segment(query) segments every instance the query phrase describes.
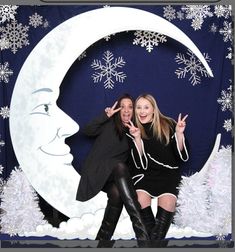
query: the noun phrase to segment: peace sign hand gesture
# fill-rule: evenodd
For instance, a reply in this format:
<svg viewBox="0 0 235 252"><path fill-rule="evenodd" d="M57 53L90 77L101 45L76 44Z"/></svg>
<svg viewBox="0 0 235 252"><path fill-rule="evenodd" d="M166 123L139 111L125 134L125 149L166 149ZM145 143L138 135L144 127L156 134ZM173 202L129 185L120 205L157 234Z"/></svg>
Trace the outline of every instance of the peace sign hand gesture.
<svg viewBox="0 0 235 252"><path fill-rule="evenodd" d="M135 127L132 121L129 121L129 125L128 122L126 125L129 129L129 133L135 138L141 138L141 133L139 128Z"/></svg>
<svg viewBox="0 0 235 252"><path fill-rule="evenodd" d="M186 122L185 121L188 116L189 115L185 115L181 120L181 112L178 117L178 120L176 126L176 133L182 134L184 131L186 126Z"/></svg>
<svg viewBox="0 0 235 252"><path fill-rule="evenodd" d="M105 112L106 114L109 118L122 109L120 108L122 107L120 107L116 109L115 108L118 102L116 101L112 107L109 107L105 108Z"/></svg>

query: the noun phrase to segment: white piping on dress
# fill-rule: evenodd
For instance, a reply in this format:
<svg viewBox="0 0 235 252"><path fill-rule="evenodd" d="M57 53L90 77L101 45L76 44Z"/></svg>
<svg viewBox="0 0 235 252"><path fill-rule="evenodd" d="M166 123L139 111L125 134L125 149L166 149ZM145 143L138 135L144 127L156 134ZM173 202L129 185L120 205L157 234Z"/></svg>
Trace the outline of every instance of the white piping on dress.
<svg viewBox="0 0 235 252"><path fill-rule="evenodd" d="M132 177L132 179L135 179L137 177L141 177L138 179L136 179L138 180L134 182L134 185L136 185L139 181L143 179L144 175L145 174L138 174Z"/></svg>
<svg viewBox="0 0 235 252"><path fill-rule="evenodd" d="M172 169L177 169L180 167L176 166L175 167L173 166L167 165L162 163L151 157L151 156L148 152L147 154L151 160L152 160L156 163L167 168Z"/></svg>
<svg viewBox="0 0 235 252"><path fill-rule="evenodd" d="M185 138L183 138L183 147L186 153L187 157L186 159L183 159L181 152L179 148L179 145L178 140L176 134L177 133L175 133L172 138L175 137L176 141L177 149L181 159L181 161L182 159L185 163L189 158L188 152L185 144Z"/></svg>
<svg viewBox="0 0 235 252"><path fill-rule="evenodd" d="M143 189L138 189L135 191L140 191L144 192L150 196L150 197L155 198L159 198L165 195L169 195L173 196L177 199L176 195L175 195L171 193L163 193L158 196L154 196L150 194L150 193Z"/></svg>

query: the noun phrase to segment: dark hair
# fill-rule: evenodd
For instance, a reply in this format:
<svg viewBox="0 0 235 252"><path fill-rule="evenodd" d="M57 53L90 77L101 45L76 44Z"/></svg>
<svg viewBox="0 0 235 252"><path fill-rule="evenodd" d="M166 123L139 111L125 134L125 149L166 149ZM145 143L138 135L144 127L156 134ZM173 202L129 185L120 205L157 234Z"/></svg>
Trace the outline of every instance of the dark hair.
<svg viewBox="0 0 235 252"><path fill-rule="evenodd" d="M122 139L124 135L126 127L123 124L121 120L120 113L121 112L119 112L115 114L113 118L114 118L114 123L116 132L120 139ZM134 114L134 99L128 94L127 93L123 94L123 95L119 97L117 101L118 101L116 108L119 108L120 106L121 101L124 99L130 99L132 101L133 107L133 116Z"/></svg>

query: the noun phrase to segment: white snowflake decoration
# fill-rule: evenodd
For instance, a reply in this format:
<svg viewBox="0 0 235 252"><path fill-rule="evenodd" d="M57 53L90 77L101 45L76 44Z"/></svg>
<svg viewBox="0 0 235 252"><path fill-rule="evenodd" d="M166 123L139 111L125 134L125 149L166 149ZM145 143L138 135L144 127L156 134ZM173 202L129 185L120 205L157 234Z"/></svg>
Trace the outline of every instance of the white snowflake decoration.
<svg viewBox="0 0 235 252"><path fill-rule="evenodd" d="M1 115L3 119L9 118L10 116L10 108L9 110L8 106L4 106L6 107L1 107L0 111L0 115Z"/></svg>
<svg viewBox="0 0 235 252"><path fill-rule="evenodd" d="M18 22L15 20L12 21L5 26L7 27L0 27L0 31L4 37L8 40L10 44L9 47L14 54L18 51L18 49L23 47L29 45L29 42L27 38L28 36L27 31L28 33L29 27L30 26L24 26L20 23L16 23Z"/></svg>
<svg viewBox="0 0 235 252"><path fill-rule="evenodd" d="M49 26L49 22L46 18L43 22L42 26L44 27L42 28L48 28L50 25Z"/></svg>
<svg viewBox="0 0 235 252"><path fill-rule="evenodd" d="M150 52L153 50L153 46L158 46L160 42L161 43L167 42L166 36L163 35L155 32L145 31L136 31L134 34L136 37L133 42L134 45L141 45L141 47L146 47L146 49L149 53Z"/></svg>
<svg viewBox="0 0 235 252"><path fill-rule="evenodd" d="M34 26L32 27L36 28L41 25L43 24L43 17L39 15L39 14L35 12L32 16L29 16L29 25Z"/></svg>
<svg viewBox="0 0 235 252"><path fill-rule="evenodd" d="M101 82L105 77L104 86L104 87L109 89L113 89L114 85L114 81L113 79L114 77L116 82L123 82L126 77L126 74L117 71L117 68L122 68L125 64L126 63L122 57L119 57L114 59L113 54L113 53L109 51L105 51L103 55L104 64L99 60L94 60L91 66L91 67L99 72L95 72L92 76L94 83Z"/></svg>
<svg viewBox="0 0 235 252"><path fill-rule="evenodd" d="M189 82L190 80L193 86L201 83L201 79L199 75L198 74L205 77L209 77L209 75L207 71L202 64L194 54L189 50L188 49L187 55L189 56L187 57L183 54L179 53L177 54L175 59L178 64L184 64L185 66L184 68L180 67L175 71L175 75L176 74L178 78L185 78L186 76L186 74L190 74ZM210 58L207 53L206 55L205 53L203 54L207 62L210 62L211 59Z"/></svg>
<svg viewBox="0 0 235 252"><path fill-rule="evenodd" d="M192 19L192 21L191 25L195 31L201 29L203 23L205 18L208 17L212 17L213 15L213 14L210 10L210 6L206 5L186 5L181 7L181 10L185 12L186 18L187 19Z"/></svg>
<svg viewBox="0 0 235 252"><path fill-rule="evenodd" d="M215 34L216 33L218 28L217 27L214 23L210 26L210 32L214 33Z"/></svg>
<svg viewBox="0 0 235 252"><path fill-rule="evenodd" d="M86 51L84 51L78 58L79 61L87 56L86 53Z"/></svg>
<svg viewBox="0 0 235 252"><path fill-rule="evenodd" d="M1 151L1 147L5 146L5 142L4 141L0 139L0 153ZM0 137L1 139L1 134Z"/></svg>
<svg viewBox="0 0 235 252"><path fill-rule="evenodd" d="M214 12L214 13L218 18L223 17L226 19L232 16L232 5L215 5Z"/></svg>
<svg viewBox="0 0 235 252"><path fill-rule="evenodd" d="M171 21L175 19L176 19L176 12L174 8L170 5L169 5L165 7L163 7L164 12L163 17L164 17L168 20Z"/></svg>
<svg viewBox="0 0 235 252"><path fill-rule="evenodd" d="M177 18L181 21L185 18L184 15L185 14L181 11L178 11L177 14Z"/></svg>
<svg viewBox="0 0 235 252"><path fill-rule="evenodd" d="M226 120L224 120L224 124L223 127L227 132L232 131L232 120L230 119Z"/></svg>
<svg viewBox="0 0 235 252"><path fill-rule="evenodd" d="M2 50L9 49L10 45L9 41L4 37L0 38L0 50Z"/></svg>
<svg viewBox="0 0 235 252"><path fill-rule="evenodd" d="M116 33L113 33L115 34L108 35L104 37L104 40L109 41L111 38L111 36L115 36Z"/></svg>
<svg viewBox="0 0 235 252"><path fill-rule="evenodd" d="M0 163L0 174L2 174L4 168Z"/></svg>
<svg viewBox="0 0 235 252"><path fill-rule="evenodd" d="M10 21L11 19L13 20L15 19L16 9L19 7L15 5L0 5L0 23L4 23L6 21Z"/></svg>
<svg viewBox="0 0 235 252"><path fill-rule="evenodd" d="M10 82L9 81L9 76L13 74L13 72L10 68L9 70L9 64L10 63L6 62L2 65L1 63L0 66L0 82L2 81L6 83Z"/></svg>
<svg viewBox="0 0 235 252"><path fill-rule="evenodd" d="M229 86L231 87L227 88L227 92L224 90L221 91L221 97L217 99L217 101L220 105L221 103L221 110L224 111L228 110L232 111L232 86Z"/></svg>
<svg viewBox="0 0 235 252"><path fill-rule="evenodd" d="M224 21L223 25L225 26L219 30L219 32L222 36L223 34L224 39L223 37L224 42L226 42L231 41L232 43L232 37L233 33L232 28L232 23L230 22Z"/></svg>

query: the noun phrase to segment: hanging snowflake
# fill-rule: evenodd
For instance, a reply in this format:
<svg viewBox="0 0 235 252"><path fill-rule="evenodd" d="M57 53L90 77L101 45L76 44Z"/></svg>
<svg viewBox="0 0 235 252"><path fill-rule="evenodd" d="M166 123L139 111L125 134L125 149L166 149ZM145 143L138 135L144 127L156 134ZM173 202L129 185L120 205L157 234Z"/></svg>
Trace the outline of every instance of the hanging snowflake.
<svg viewBox="0 0 235 252"><path fill-rule="evenodd" d="M2 81L6 83L10 82L9 81L9 76L13 74L13 71L12 70L7 67L9 67L9 63L7 62L6 62L2 65L1 63L0 66L0 82Z"/></svg>
<svg viewBox="0 0 235 252"><path fill-rule="evenodd" d="M230 119L226 120L224 120L224 124L223 127L227 132L232 131L232 120Z"/></svg>
<svg viewBox="0 0 235 252"><path fill-rule="evenodd" d="M8 40L4 37L3 37L1 38L0 39L0 50L4 50L9 48L10 46L10 44Z"/></svg>
<svg viewBox="0 0 235 252"><path fill-rule="evenodd" d="M1 107L0 111L0 115L4 118L2 119L5 119L10 117L10 108L9 110L8 106L4 106L6 107Z"/></svg>
<svg viewBox="0 0 235 252"><path fill-rule="evenodd" d="M174 8L172 7L170 6L172 5L167 5L169 6L163 7L164 11L163 17L164 17L168 20L170 21L176 19L176 12Z"/></svg>
<svg viewBox="0 0 235 252"><path fill-rule="evenodd" d="M146 49L149 53L150 52L153 50L153 46L158 46L160 42L161 43L167 42L166 36L163 35L155 32L143 31L136 31L134 34L136 37L133 42L134 45L141 45L141 47L146 47Z"/></svg>
<svg viewBox="0 0 235 252"><path fill-rule="evenodd" d="M33 26L35 28L43 24L43 20L42 22L43 17L39 15L39 14L35 12L32 16L29 16L29 25Z"/></svg>
<svg viewBox="0 0 235 252"><path fill-rule="evenodd" d="M101 82L105 77L104 86L104 87L109 89L113 89L114 86L114 82L113 78L115 78L116 82L123 82L126 77L126 74L117 71L117 68L122 68L125 64L126 62L122 59L124 58L120 57L114 59L113 54L109 51L105 51L103 55L104 64L101 63L101 60L94 60L92 64L91 65L92 69L99 70L99 72L95 72L92 76L94 83Z"/></svg>
<svg viewBox="0 0 235 252"><path fill-rule="evenodd" d="M232 36L233 32L232 29L232 25L231 21L230 23L226 21L224 21L223 25L225 26L219 30L219 32L222 36L223 34L224 39L223 37L224 42L226 42L231 41L232 43Z"/></svg>
<svg viewBox="0 0 235 252"><path fill-rule="evenodd" d="M208 17L212 17L213 15L213 14L210 10L210 6L206 5L186 5L181 7L181 10L185 12L186 18L187 19L192 19L192 21L191 25L195 31L201 29L203 23L205 18Z"/></svg>
<svg viewBox="0 0 235 252"><path fill-rule="evenodd" d="M29 42L27 38L28 36L27 31L28 33L29 27L30 26L24 26L20 23L17 23L16 19L10 22L12 23L6 25L6 27L0 27L0 32L2 32L3 37L4 37L8 40L10 44L9 47L14 54L18 51L19 48L22 48L22 46L26 46L29 45Z"/></svg>
<svg viewBox="0 0 235 252"><path fill-rule="evenodd" d="M177 54L175 59L178 64L183 64L186 66L183 68L178 68L175 72L178 78L185 78L187 73L188 73L191 75L189 79L191 82L193 86L201 83L201 79L199 75L197 74L201 74L201 76L208 77L209 77L209 75L207 71L202 64L200 60L189 50L188 49L187 55L190 57L186 58L187 57L183 54L179 53ZM205 53L203 54L207 62L211 62L209 61L211 60L207 53L205 55Z"/></svg>
<svg viewBox="0 0 235 252"><path fill-rule="evenodd" d="M14 20L15 19L16 9L20 6L12 5L0 5L0 23L4 23L6 21L10 21L10 19Z"/></svg>
<svg viewBox="0 0 235 252"><path fill-rule="evenodd" d="M221 110L224 111L228 110L232 111L232 87L231 84L229 88L227 88L227 92L224 90L221 91L221 97L217 99L217 101L220 105L221 103Z"/></svg>
<svg viewBox="0 0 235 252"><path fill-rule="evenodd" d="M217 27L214 23L210 26L210 30L208 30L214 34L217 32Z"/></svg>
<svg viewBox="0 0 235 252"><path fill-rule="evenodd" d="M217 15L217 18L224 17L226 19L232 16L232 5L215 5L214 9L214 13L216 17Z"/></svg>

